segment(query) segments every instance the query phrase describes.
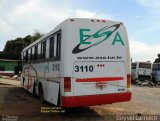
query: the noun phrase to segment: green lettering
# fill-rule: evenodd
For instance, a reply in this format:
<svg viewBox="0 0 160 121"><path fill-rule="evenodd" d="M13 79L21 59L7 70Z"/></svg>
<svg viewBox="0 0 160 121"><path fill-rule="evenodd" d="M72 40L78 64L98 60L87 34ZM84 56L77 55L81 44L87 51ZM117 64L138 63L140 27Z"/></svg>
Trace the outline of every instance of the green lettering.
<svg viewBox="0 0 160 121"><path fill-rule="evenodd" d="M91 42L88 42L84 41L85 39L90 37L90 35L85 35L84 32L86 31L87 32L88 31L89 33L90 29L80 29L80 43L83 44L91 44Z"/></svg>
<svg viewBox="0 0 160 121"><path fill-rule="evenodd" d="M124 43L119 33L117 32L115 37L112 43L113 46L116 42L121 42L121 43L124 47Z"/></svg>

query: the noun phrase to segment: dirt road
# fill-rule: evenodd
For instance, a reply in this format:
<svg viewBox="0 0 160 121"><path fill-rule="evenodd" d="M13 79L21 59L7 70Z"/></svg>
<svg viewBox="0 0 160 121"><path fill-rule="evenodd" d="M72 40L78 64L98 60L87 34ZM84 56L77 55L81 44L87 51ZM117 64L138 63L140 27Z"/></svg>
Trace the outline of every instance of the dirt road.
<svg viewBox="0 0 160 121"><path fill-rule="evenodd" d="M146 115L160 115L160 88L141 87L135 86L132 87L133 93L132 100L129 102L118 103L110 105L95 106L79 108L67 109L66 108L64 113L41 113L41 105L39 100L38 97L35 97L30 94L22 88L20 86L20 82L11 81L15 84L11 86L9 80L0 79L0 109L1 119L8 116L18 116L18 121L26 121L30 120L35 121L84 121L92 121L90 120L97 121L97 120L104 121L109 121L116 120L116 116L114 115L135 115L139 114ZM42 106L48 107L51 105L47 104L46 104Z"/></svg>

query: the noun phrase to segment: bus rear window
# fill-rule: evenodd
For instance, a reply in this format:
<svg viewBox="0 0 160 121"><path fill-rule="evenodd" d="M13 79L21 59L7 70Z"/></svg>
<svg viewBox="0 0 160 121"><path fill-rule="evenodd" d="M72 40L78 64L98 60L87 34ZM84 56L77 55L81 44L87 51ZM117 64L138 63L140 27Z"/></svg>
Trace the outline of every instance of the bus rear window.
<svg viewBox="0 0 160 121"><path fill-rule="evenodd" d="M144 68L151 69L151 64L144 63L140 63L139 66L139 68Z"/></svg>
<svg viewBox="0 0 160 121"><path fill-rule="evenodd" d="M132 69L136 69L137 64L136 63L132 63L131 65Z"/></svg>
<svg viewBox="0 0 160 121"><path fill-rule="evenodd" d="M160 64L153 64L152 69L154 71L160 70Z"/></svg>

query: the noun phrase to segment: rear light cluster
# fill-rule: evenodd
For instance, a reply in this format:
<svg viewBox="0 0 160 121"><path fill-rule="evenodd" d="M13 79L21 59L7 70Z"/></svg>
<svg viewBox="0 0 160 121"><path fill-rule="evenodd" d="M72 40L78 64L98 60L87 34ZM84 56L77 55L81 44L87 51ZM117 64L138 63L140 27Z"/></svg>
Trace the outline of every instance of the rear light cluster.
<svg viewBox="0 0 160 121"><path fill-rule="evenodd" d="M64 92L71 92L71 78L69 77L64 77Z"/></svg>
<svg viewBox="0 0 160 121"><path fill-rule="evenodd" d="M131 74L127 74L127 88L130 88L131 86Z"/></svg>
<svg viewBox="0 0 160 121"><path fill-rule="evenodd" d="M106 22L106 20L96 19L91 19L91 22ZM74 19L70 19L70 21L76 21Z"/></svg>
<svg viewBox="0 0 160 121"><path fill-rule="evenodd" d="M91 19L91 22L106 22L106 20L95 19Z"/></svg>

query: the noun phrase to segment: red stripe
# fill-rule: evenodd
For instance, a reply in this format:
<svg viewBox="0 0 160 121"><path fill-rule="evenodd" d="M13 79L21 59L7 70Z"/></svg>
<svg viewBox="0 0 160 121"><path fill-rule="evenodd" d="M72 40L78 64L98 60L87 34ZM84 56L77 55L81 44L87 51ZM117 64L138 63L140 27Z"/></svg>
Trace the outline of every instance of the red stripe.
<svg viewBox="0 0 160 121"><path fill-rule="evenodd" d="M79 96L62 96L62 106L65 107L73 107L88 106L98 105L107 104L111 104L116 102L120 102L129 101L131 98L131 94L132 96L131 92L127 92L123 93L119 93L109 94L93 95Z"/></svg>
<svg viewBox="0 0 160 121"><path fill-rule="evenodd" d="M105 81L103 82L108 81L112 81L123 80L125 78L121 77L103 77L101 78L87 78L81 79L77 79L76 82L98 82Z"/></svg>

